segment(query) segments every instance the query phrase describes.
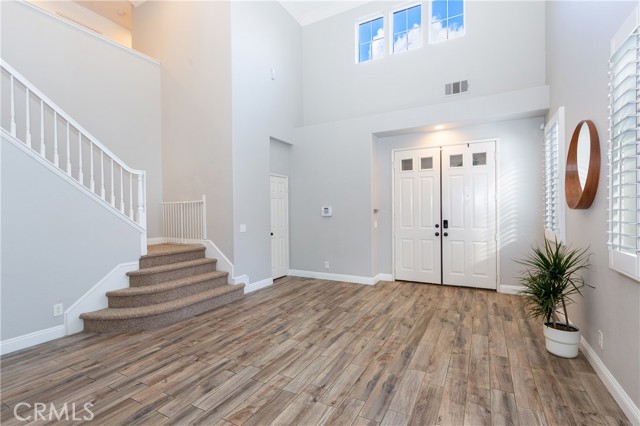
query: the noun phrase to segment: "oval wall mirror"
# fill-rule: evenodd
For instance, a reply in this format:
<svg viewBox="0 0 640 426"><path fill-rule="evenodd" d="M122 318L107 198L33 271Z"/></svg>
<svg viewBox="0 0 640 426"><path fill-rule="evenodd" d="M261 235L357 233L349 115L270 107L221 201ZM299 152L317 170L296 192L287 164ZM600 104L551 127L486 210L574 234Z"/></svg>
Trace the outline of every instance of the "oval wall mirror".
<svg viewBox="0 0 640 426"><path fill-rule="evenodd" d="M568 206L573 209L586 209L590 207L595 197L599 180L601 158L600 157L600 150L599 139L595 125L591 120L582 120L577 126L572 136L567 157L565 180L565 193Z"/></svg>

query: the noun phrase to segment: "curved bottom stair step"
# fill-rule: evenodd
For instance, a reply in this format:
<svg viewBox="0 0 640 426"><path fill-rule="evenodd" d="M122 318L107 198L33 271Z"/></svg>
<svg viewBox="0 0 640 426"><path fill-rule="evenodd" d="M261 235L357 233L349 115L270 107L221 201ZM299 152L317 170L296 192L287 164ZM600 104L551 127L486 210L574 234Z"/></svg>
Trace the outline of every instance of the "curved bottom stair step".
<svg viewBox="0 0 640 426"><path fill-rule="evenodd" d="M139 331L162 327L208 311L242 298L244 293L244 284L238 285L226 285L168 302L146 306L130 308L108 308L92 312L81 314L80 318L84 320L84 332L115 333Z"/></svg>

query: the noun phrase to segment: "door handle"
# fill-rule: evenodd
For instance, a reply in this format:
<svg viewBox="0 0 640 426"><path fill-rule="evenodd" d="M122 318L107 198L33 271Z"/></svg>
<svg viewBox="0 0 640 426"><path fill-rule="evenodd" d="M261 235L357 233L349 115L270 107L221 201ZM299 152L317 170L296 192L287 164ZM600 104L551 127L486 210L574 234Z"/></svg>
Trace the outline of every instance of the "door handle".
<svg viewBox="0 0 640 426"><path fill-rule="evenodd" d="M274 234L272 231L270 235L273 236Z"/></svg>
<svg viewBox="0 0 640 426"><path fill-rule="evenodd" d="M443 227L444 229L448 229L448 220L443 220Z"/></svg>
<svg viewBox="0 0 640 426"><path fill-rule="evenodd" d="M436 232L435 235L437 237L440 235L439 232Z"/></svg>
<svg viewBox="0 0 640 426"><path fill-rule="evenodd" d="M439 228L440 225L439 224L435 224L435 228Z"/></svg>
<svg viewBox="0 0 640 426"><path fill-rule="evenodd" d="M445 231L443 235L446 237L448 236L448 233L446 232Z"/></svg>

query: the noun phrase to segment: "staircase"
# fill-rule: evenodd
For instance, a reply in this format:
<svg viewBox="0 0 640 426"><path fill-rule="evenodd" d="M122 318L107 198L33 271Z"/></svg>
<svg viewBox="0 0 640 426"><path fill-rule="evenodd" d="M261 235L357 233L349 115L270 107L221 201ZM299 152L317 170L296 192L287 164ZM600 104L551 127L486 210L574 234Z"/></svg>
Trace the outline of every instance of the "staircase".
<svg viewBox="0 0 640 426"><path fill-rule="evenodd" d="M205 247L201 245L188 245L163 244L148 246L148 254L141 257L139 262L140 270L128 272L130 287L118 290L107 292L108 308L80 315L86 332L117 333L140 331L165 326L202 313L242 298L244 293L244 284L232 285L227 284L228 272L216 271L216 259L205 258Z"/></svg>

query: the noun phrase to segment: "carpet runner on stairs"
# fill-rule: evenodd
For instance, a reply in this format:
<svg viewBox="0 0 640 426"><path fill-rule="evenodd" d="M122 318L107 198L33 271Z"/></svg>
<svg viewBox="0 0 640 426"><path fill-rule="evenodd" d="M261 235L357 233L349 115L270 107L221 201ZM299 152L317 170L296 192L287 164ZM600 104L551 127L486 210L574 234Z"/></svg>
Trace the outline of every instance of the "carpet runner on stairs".
<svg viewBox="0 0 640 426"><path fill-rule="evenodd" d="M227 285L228 272L216 271L216 260L205 258L205 247L200 245L177 245L163 244L149 246L147 255L140 257L140 270L127 273L130 287L108 292L108 308L80 315L86 332L119 333L145 330L165 326L202 313L242 298L244 293L244 285Z"/></svg>

